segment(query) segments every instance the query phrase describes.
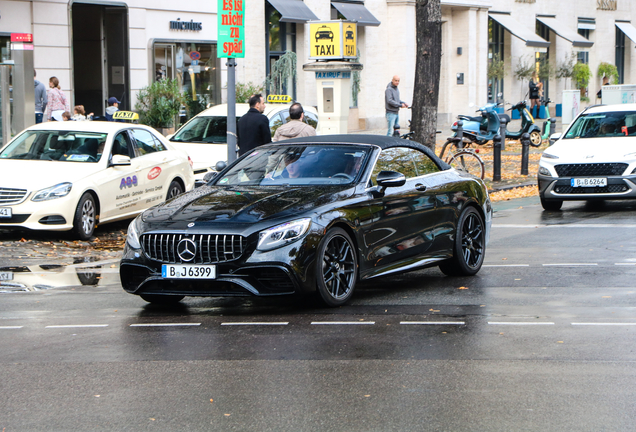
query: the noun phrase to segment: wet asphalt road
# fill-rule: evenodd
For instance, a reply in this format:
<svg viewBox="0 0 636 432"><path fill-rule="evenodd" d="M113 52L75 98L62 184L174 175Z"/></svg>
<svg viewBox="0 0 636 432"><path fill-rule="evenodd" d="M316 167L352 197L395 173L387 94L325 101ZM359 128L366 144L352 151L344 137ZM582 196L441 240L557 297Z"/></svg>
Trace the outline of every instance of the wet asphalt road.
<svg viewBox="0 0 636 432"><path fill-rule="evenodd" d="M79 260L67 255L47 258L72 265L42 267L47 254L20 258L27 267L13 277L30 291L0 293L0 427L4 432L38 430L395 431L632 430L636 427L636 283L636 203L612 202L600 207L566 202L563 212L541 212L537 197L498 204L485 267L473 278L448 278L434 268L361 284L350 305L335 309L317 308L313 302L288 299L187 299L175 309L156 308L120 290L116 257L83 244ZM24 239L35 251L46 248L36 236ZM19 259L0 251L2 265Z"/></svg>

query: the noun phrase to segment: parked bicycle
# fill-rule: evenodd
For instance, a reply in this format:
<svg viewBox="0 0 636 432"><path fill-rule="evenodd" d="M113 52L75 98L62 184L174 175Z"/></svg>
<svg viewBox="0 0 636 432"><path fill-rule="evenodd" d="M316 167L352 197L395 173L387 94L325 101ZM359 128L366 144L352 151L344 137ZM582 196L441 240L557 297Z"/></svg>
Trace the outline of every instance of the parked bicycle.
<svg viewBox="0 0 636 432"><path fill-rule="evenodd" d="M454 168L459 171L465 172L479 178L484 179L485 175L485 164L478 154L479 150L475 149L469 148L471 141L457 137L449 137L443 146L440 155L441 159L446 149L450 144L452 146L445 160L443 160ZM463 143L467 145L467 147L463 147ZM462 146L458 144L463 141Z"/></svg>

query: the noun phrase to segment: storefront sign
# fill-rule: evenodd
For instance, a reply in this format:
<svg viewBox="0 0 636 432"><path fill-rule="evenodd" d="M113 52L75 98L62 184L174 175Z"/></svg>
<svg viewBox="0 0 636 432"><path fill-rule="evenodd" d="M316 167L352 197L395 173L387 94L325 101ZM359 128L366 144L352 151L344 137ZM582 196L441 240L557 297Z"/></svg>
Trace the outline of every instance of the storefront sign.
<svg viewBox="0 0 636 432"><path fill-rule="evenodd" d="M202 31L202 22L193 22L193 19L189 22L185 21L181 22L179 17L176 21L169 21L171 31L172 30L179 30Z"/></svg>
<svg viewBox="0 0 636 432"><path fill-rule="evenodd" d="M357 33L356 22L338 21L322 21L310 22L309 40L310 52L309 59L356 59L357 49L356 45Z"/></svg>
<svg viewBox="0 0 636 432"><path fill-rule="evenodd" d="M11 42L27 42L32 43L33 41L33 36L32 34L22 33L11 33Z"/></svg>
<svg viewBox="0 0 636 432"><path fill-rule="evenodd" d="M218 0L218 45L221 49L217 57L224 58L245 58L244 45L244 0Z"/></svg>

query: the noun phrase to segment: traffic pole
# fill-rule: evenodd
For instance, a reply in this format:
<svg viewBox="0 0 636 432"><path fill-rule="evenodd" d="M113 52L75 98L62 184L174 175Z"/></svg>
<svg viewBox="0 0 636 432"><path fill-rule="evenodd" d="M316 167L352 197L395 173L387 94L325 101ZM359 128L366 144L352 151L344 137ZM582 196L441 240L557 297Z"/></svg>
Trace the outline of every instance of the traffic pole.
<svg viewBox="0 0 636 432"><path fill-rule="evenodd" d="M236 63L234 58L228 58L227 67L227 117L227 137L228 165L237 159L237 140L236 103L235 80L235 75Z"/></svg>
<svg viewBox="0 0 636 432"><path fill-rule="evenodd" d="M528 175L529 154L530 140L530 136L527 132L521 135L522 152L521 165L521 170L520 175Z"/></svg>

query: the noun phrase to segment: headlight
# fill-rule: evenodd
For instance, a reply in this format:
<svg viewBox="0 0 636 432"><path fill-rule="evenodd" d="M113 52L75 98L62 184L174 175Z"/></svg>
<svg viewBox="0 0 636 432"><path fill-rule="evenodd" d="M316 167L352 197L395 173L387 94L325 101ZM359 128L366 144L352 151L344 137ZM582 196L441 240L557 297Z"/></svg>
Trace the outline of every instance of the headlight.
<svg viewBox="0 0 636 432"><path fill-rule="evenodd" d="M549 170L547 168L543 167L540 166L538 172L539 174L547 176L551 176L551 174Z"/></svg>
<svg viewBox="0 0 636 432"><path fill-rule="evenodd" d="M69 194L72 188L72 183L62 183L57 185L41 190L35 193L31 200L36 202L43 201L60 198L65 196Z"/></svg>
<svg viewBox="0 0 636 432"><path fill-rule="evenodd" d="M293 242L299 239L305 234L306 234L311 224L311 218L305 218L285 223L262 231L259 234L259 240L257 249L263 251L271 250Z"/></svg>
<svg viewBox="0 0 636 432"><path fill-rule="evenodd" d="M542 155L542 158L551 159L557 159L560 157L551 154L549 153L544 152Z"/></svg>
<svg viewBox="0 0 636 432"><path fill-rule="evenodd" d="M141 215L133 220L130 224L128 228L126 242L134 249L140 249L141 247L139 239L139 235L141 220Z"/></svg>

